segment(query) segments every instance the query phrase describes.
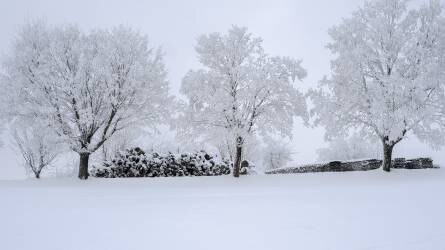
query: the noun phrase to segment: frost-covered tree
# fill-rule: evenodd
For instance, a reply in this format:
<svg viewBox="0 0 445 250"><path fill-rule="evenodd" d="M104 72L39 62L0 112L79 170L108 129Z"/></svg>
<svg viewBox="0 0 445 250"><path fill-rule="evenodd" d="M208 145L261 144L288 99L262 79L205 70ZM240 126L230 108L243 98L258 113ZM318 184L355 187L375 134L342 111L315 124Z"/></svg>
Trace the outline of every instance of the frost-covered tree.
<svg viewBox="0 0 445 250"><path fill-rule="evenodd" d="M384 155L383 170L390 171L393 147L410 133L416 135L422 140L434 146L443 144L445 137L445 59L444 40L445 26L441 4L437 1L432 1L417 9L409 9L406 0L379 0L366 2L363 7L353 13L352 17L343 20L341 24L329 30L332 41L327 46L336 57L331 63L332 77L321 81L321 88L312 95L317 115L317 122L325 126L329 137L347 133L350 129L359 130L366 135L377 136L382 141Z"/></svg>
<svg viewBox="0 0 445 250"><path fill-rule="evenodd" d="M42 170L51 165L55 159L62 151L63 147L55 134L46 126L44 126L37 121L33 120L20 124L16 121L13 126L12 138L15 145L23 159L25 168L27 173L32 172L37 179L40 178Z"/></svg>
<svg viewBox="0 0 445 250"><path fill-rule="evenodd" d="M104 161L109 161L118 153L130 148L134 146L133 144L142 132L139 128L132 128L130 127L123 130L117 132L108 140L103 144L100 150L102 154L100 159Z"/></svg>
<svg viewBox="0 0 445 250"><path fill-rule="evenodd" d="M318 149L317 152L319 161L333 161L337 160L342 161L362 159L378 159L382 156L380 148L381 147L377 140L365 139L359 134L355 134L351 136L346 138L341 137L330 140L327 147Z"/></svg>
<svg viewBox="0 0 445 250"><path fill-rule="evenodd" d="M288 143L270 138L265 139L265 146L261 151L263 158L263 167L266 169L275 169L283 167L287 165L292 159L293 152L291 151L291 147Z"/></svg>
<svg viewBox="0 0 445 250"><path fill-rule="evenodd" d="M7 94L0 94L0 149L3 145L3 133L5 129L5 125L7 125L8 121L8 99ZM6 73L2 72L2 68L0 66L0 86L4 87L2 90L2 93L8 93L9 89L5 88L6 84L5 83L7 79L4 77Z"/></svg>
<svg viewBox="0 0 445 250"><path fill-rule="evenodd" d="M196 51L200 62L204 67L199 70L192 70L187 73L182 82L181 93L185 95L188 101L182 118L186 123L181 129L180 133L199 139L215 138L219 137L228 140L236 149L233 157L235 161L234 168L234 177L239 176L241 157L246 138L256 133L277 133L290 137L294 116L306 117L306 105L304 96L292 84L296 79L301 80L306 76L306 71L300 66L301 62L287 57L272 57L266 54L262 47L262 39L254 37L244 28L234 26L225 34L215 33L201 36L198 40Z"/></svg>
<svg viewBox="0 0 445 250"><path fill-rule="evenodd" d="M90 155L102 146L113 134L129 125L143 124L149 127L155 125L167 115L166 106L171 101L168 95L168 84L165 78L166 74L160 51L150 48L146 37L128 28L120 26L109 30L97 30L90 32L83 32L75 26L49 27L41 22L35 22L24 26L14 44L12 53L5 63L8 84L12 85L14 99L10 101L13 114L20 116L37 116L44 121L80 156L79 179L88 179L88 164Z"/></svg>

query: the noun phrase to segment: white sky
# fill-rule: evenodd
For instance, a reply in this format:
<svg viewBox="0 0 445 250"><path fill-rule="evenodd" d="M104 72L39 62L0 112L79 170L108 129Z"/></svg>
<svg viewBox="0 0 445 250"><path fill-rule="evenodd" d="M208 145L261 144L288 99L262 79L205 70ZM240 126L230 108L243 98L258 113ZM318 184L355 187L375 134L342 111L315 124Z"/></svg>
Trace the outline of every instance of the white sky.
<svg viewBox="0 0 445 250"><path fill-rule="evenodd" d="M300 86L305 89L315 86L324 75L329 74L329 65L330 55L324 45L330 40L326 32L331 26L339 23L342 17L346 17L355 9L362 4L363 0L255 0L239 0L217 1L189 0L185 1L175 0L154 1L150 0L141 1L129 0L125 1L109 0L73 0L69 1L55 0L10 0L0 0L0 55L7 54L18 28L26 21L43 17L51 24L77 24L84 29L105 28L122 24L130 26L149 36L152 45L162 46L169 74L168 76L173 92L177 92L182 78L189 69L199 67L194 50L196 39L201 34L218 31L225 32L233 24L248 27L250 32L264 39L263 45L267 53L274 55L289 56L303 60L303 65L308 71L308 76ZM315 149L324 146L322 128L304 128L298 120L294 130L293 144L297 163L316 161ZM433 156L436 161L445 163L445 150L433 151L426 145L420 144L414 139L409 139L396 147L396 156ZM4 168L8 171L0 170L0 178L10 175L16 176L21 174L16 157L13 157L6 144L0 151L0 168Z"/></svg>

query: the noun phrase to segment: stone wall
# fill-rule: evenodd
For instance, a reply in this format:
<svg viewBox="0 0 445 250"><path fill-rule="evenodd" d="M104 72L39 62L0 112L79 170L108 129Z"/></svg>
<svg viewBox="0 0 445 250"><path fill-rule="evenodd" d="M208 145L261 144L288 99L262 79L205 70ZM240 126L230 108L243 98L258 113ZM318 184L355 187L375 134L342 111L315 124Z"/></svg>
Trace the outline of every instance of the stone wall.
<svg viewBox="0 0 445 250"><path fill-rule="evenodd" d="M380 168L382 164L382 160L372 159L367 160L353 161L348 162L334 161L328 163L316 164L311 164L294 167L290 167L277 169L266 171L266 174L281 174L300 173L323 172L334 172L357 171L365 171L372 170ZM419 169L436 168L433 164L432 158L419 158L413 159L397 158L393 160L393 168L402 169Z"/></svg>

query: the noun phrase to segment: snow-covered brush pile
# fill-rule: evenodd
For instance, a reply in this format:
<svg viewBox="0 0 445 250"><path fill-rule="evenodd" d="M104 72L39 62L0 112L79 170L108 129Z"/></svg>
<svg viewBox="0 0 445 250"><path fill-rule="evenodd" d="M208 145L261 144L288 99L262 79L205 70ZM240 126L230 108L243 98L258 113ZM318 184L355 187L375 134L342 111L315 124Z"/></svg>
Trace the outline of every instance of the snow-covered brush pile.
<svg viewBox="0 0 445 250"><path fill-rule="evenodd" d="M113 160L104 162L103 166L99 167L93 167L90 174L95 177L109 178L126 177L161 177L184 176L210 176L227 175L231 173L231 162L224 161L203 151L193 153L173 154L174 153L161 154L155 153L147 154L141 149L136 147L117 154Z"/></svg>

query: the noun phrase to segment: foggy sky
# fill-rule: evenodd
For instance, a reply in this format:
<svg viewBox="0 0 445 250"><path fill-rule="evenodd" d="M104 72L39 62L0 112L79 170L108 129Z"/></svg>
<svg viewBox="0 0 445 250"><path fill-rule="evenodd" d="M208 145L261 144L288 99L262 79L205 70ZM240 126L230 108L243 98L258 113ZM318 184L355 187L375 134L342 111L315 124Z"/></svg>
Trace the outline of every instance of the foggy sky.
<svg viewBox="0 0 445 250"><path fill-rule="evenodd" d="M303 89L314 87L323 76L329 74L329 61L331 56L325 45L330 40L326 30L341 21L342 17L348 17L352 11L362 4L364 0L313 0L309 1L287 0L206 1L202 0L127 1L107 0L94 1L82 0L63 1L53 0L28 1L20 0L11 1L0 0L0 56L7 54L19 27L28 20L43 18L50 24L78 24L82 29L107 28L122 24L133 27L143 34L147 34L152 45L163 47L170 85L173 93L177 93L182 78L188 70L199 67L194 49L197 37L202 34L216 31L225 32L233 25L245 26L256 36L262 37L264 41L263 45L266 52L272 55L288 56L303 60L303 66L308 72L308 77L301 83L297 83ZM322 128L305 128L298 119L294 129L293 144L296 162L311 162L316 160L316 149L325 146ZM436 162L445 163L445 150L434 151L424 144L420 144L413 136L395 147L395 157L432 156ZM0 179L23 175L19 158L14 156L5 144L0 150Z"/></svg>

